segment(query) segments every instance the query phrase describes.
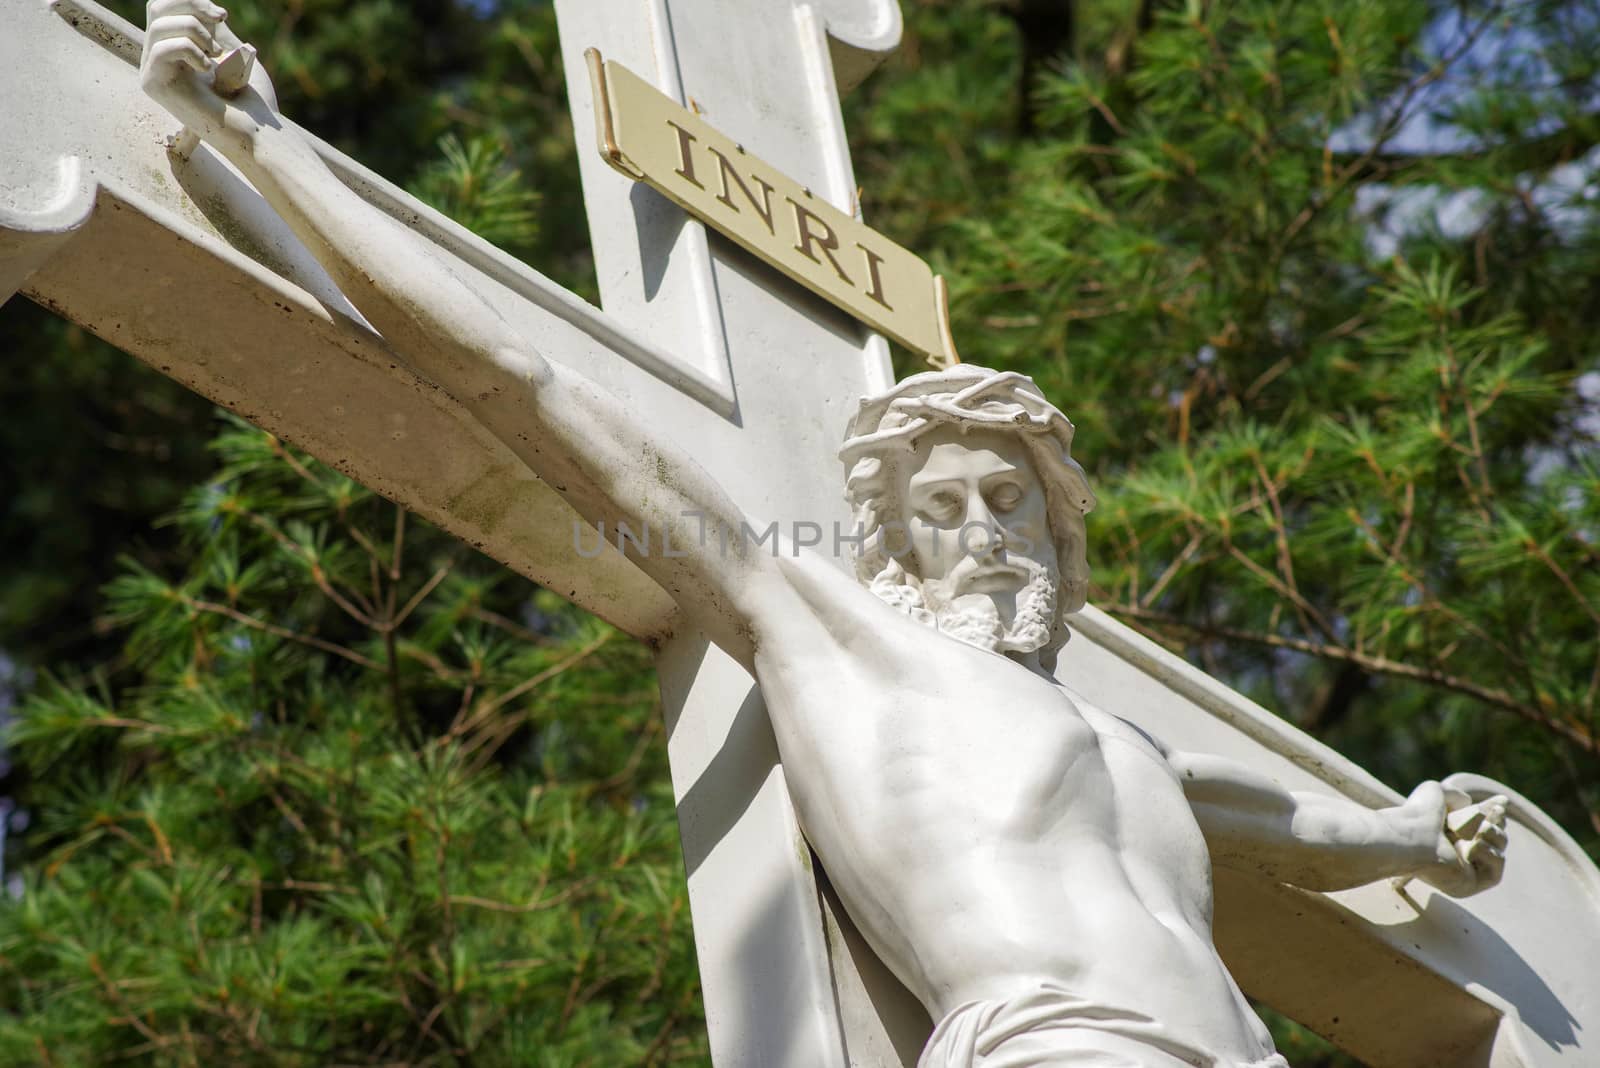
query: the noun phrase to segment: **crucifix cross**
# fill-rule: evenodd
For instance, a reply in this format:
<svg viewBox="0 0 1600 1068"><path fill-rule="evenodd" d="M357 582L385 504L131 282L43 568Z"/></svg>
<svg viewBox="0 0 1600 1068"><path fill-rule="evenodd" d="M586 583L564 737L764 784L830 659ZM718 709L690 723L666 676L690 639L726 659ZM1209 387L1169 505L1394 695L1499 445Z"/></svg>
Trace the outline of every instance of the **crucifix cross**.
<svg viewBox="0 0 1600 1068"><path fill-rule="evenodd" d="M138 91L140 32L87 0L12 5L0 61L0 298L19 291L419 513L509 566L656 645L713 1057L722 1065L912 1064L931 1024L840 911L798 828L760 696L747 673L680 618L671 596L616 551L575 552L574 512L454 401L406 368L245 180L205 146L177 159L166 149L178 126ZM787 524L846 525L835 450L856 399L890 384L883 340L584 150L580 156L604 312L572 296L324 145L316 148L333 171L368 204L405 224L415 255L443 262L534 349L606 389L687 448L747 514ZM1385 883L1323 896L1219 871L1215 938L1244 990L1329 1036L1373 1065L1576 1065L1600 1015L1591 962L1600 954L1600 875L1548 817L1512 795L1512 864L1500 889L1463 902ZM582 52L596 46L848 215L857 207L837 99L897 43L900 13L892 0L557 0L570 95L581 142L595 122ZM1386 805L1397 797L1372 776L1091 608L1084 610L1057 670L1083 695L1182 747L1230 755L1293 786ZM1505 789L1467 776L1455 783L1478 797Z"/></svg>

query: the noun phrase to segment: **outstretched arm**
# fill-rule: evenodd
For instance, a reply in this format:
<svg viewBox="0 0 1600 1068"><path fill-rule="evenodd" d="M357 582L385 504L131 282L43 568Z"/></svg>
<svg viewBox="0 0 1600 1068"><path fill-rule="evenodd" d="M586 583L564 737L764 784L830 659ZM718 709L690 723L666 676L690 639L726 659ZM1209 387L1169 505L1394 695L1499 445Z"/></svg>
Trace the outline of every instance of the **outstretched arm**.
<svg viewBox="0 0 1600 1068"><path fill-rule="evenodd" d="M1275 781L1238 763L1209 755L1173 753L1167 756L1179 775L1216 865L1261 873L1290 884L1316 890L1344 889L1395 876L1416 877L1455 897L1467 896L1496 884L1504 870L1505 798L1493 798L1474 806L1470 798L1430 781L1422 784L1399 806L1374 810L1344 799L1288 790Z"/></svg>
<svg viewBox="0 0 1600 1068"><path fill-rule="evenodd" d="M664 439L613 396L535 352L441 258L423 254L398 222L364 202L332 174L300 132L280 121L270 83L259 68L244 89L227 98L215 89L217 59L240 43L226 26L224 10L208 0L151 0L142 71L144 89L242 172L326 268L340 288L403 359L458 401L591 522L625 522L671 541L672 555L657 551L637 560L721 646L748 665L752 655L751 608L778 571L757 552L741 553L742 539L732 538L727 551L706 530L737 531L743 517L722 490L686 452Z"/></svg>

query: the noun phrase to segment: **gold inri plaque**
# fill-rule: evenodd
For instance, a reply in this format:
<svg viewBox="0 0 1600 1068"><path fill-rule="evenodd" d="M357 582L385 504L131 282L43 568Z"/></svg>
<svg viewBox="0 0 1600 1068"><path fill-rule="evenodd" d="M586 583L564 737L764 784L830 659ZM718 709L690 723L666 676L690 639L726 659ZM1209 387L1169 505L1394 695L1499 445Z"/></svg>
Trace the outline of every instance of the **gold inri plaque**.
<svg viewBox="0 0 1600 1068"><path fill-rule="evenodd" d="M588 49L600 151L611 166L636 181L642 181L763 260L864 323L943 366L959 362L949 328L945 282L922 259L811 192L618 63L603 60L596 49Z"/></svg>

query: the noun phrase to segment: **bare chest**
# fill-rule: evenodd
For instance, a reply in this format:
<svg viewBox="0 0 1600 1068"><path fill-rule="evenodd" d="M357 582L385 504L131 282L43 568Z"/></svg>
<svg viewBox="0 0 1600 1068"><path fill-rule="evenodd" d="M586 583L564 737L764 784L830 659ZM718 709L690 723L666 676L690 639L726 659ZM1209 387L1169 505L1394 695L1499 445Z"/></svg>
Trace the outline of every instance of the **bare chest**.
<svg viewBox="0 0 1600 1068"><path fill-rule="evenodd" d="M1034 841L1061 829L1062 817L1071 809L1090 821L1107 818L1111 774L1099 736L1065 695L1051 687L1003 678L1012 672L991 672L1001 678L939 678L935 671L928 681L946 684L878 696L869 730L861 733L859 758L877 767L878 786L875 811L892 822L915 822L925 827L927 814L938 812L937 826L954 835L994 842L1016 839Z"/></svg>
<svg viewBox="0 0 1600 1068"><path fill-rule="evenodd" d="M964 851L1071 847L1077 841L1113 841L1142 850L1192 852L1192 815L1169 765L1149 740L1118 719L1080 705L1056 684L1002 657L941 640L935 643L923 639L916 661L897 671L892 646L837 671L820 672L783 700L798 702L780 732L785 762L807 765L789 779L812 836L867 836L881 846ZM850 813L848 827L826 827L839 813Z"/></svg>

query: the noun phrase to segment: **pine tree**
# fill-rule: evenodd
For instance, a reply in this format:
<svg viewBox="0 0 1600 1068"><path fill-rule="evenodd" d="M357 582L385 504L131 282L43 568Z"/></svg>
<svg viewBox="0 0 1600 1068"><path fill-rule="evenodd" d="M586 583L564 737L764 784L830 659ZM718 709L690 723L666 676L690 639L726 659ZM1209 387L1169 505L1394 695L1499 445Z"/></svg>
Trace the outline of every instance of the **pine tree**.
<svg viewBox="0 0 1600 1068"><path fill-rule="evenodd" d="M133 564L107 590L112 622L125 634L123 670L77 684L48 684L22 710L9 742L35 781L23 798L33 818L20 898L0 911L0 1064L478 1065L700 1063L705 1047L659 708L646 651L257 429L234 423L213 444L222 464L175 516L193 563L174 580Z"/></svg>

